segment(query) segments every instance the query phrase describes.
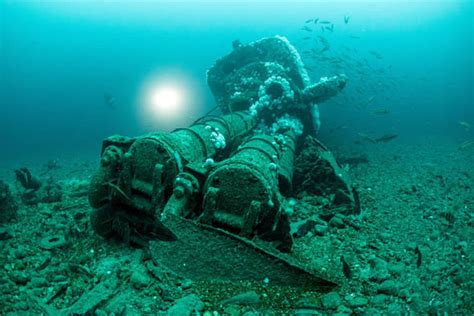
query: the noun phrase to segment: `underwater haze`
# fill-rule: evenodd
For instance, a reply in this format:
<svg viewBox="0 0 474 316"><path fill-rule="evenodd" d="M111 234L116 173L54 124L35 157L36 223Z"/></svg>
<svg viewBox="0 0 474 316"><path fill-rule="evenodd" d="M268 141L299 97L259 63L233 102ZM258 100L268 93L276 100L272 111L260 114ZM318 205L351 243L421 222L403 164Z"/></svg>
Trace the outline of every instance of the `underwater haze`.
<svg viewBox="0 0 474 316"><path fill-rule="evenodd" d="M231 51L231 42L237 39L244 43L275 35L286 36L301 53L309 47L303 39L308 33L301 29L307 19L319 17L334 23L334 30L323 33L333 45L327 55L345 53L362 62L369 61L362 74L350 73L358 65L350 64L337 68L320 64L303 54L303 62L315 64L309 74L313 81L336 72L347 72L349 81L344 95L321 107L322 133L325 140L336 136L327 135L328 129L347 124L359 132L383 132L387 129L400 135L404 141L429 135L455 138L461 141L465 135L459 121L473 122L473 22L472 1L346 1L276 2L266 1L218 2L186 1L182 2L152 1L68 2L64 1L2 1L0 5L1 49L1 114L0 119L1 147L6 149L1 159L18 162L65 155L97 154L102 138L115 133L133 136L149 130L169 129L189 124L214 106L214 100L206 84L206 70L211 67L215 60ZM156 74L164 74L177 71L192 84L186 88L193 91L192 106L197 109L184 114L181 119L162 126L143 121L140 111L139 95L148 78ZM376 108L388 108L392 114L381 117L366 116L355 108L377 94ZM113 105L103 101L109 96L113 99ZM381 54L380 59L370 55L371 51ZM343 16L350 16L350 21L345 25Z"/></svg>
<svg viewBox="0 0 474 316"><path fill-rule="evenodd" d="M203 315L207 316L316 315L474 315L474 129L473 0L366 0L282 1L21 0L0 0L0 315Z"/></svg>

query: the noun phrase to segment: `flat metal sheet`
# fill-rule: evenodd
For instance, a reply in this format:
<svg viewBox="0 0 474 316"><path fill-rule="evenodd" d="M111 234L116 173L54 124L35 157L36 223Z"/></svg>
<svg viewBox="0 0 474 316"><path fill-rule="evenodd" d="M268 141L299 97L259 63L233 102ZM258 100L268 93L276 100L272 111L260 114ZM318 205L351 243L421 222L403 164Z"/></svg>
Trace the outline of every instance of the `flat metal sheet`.
<svg viewBox="0 0 474 316"><path fill-rule="evenodd" d="M326 277L301 265L292 256L270 249L266 249L246 239L214 227L197 223L193 221L170 215L163 224L177 236L177 240L171 241L152 240L149 244L152 259L178 274L195 281L240 281L244 280L261 281L267 278L275 285L302 287L309 287L315 290L327 291L338 285Z"/></svg>

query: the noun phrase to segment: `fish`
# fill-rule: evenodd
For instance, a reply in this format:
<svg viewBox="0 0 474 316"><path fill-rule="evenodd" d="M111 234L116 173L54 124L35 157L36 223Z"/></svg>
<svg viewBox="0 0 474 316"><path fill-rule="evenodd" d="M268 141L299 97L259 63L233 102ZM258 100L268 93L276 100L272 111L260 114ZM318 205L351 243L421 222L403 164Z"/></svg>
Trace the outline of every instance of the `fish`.
<svg viewBox="0 0 474 316"><path fill-rule="evenodd" d="M304 37L303 40L309 40L313 38L306 36L308 37Z"/></svg>
<svg viewBox="0 0 474 316"><path fill-rule="evenodd" d="M308 32L312 32L313 30L307 26L306 25L302 27L301 30L307 31Z"/></svg>
<svg viewBox="0 0 474 316"><path fill-rule="evenodd" d="M366 108L371 104L372 104L375 99L375 95L373 96L371 96L366 102L359 105L358 104L358 108L363 109L361 108ZM365 73L359 70L355 70L360 74L365 74ZM362 90L358 88L357 90L359 93L363 93L363 91ZM361 79L362 81L364 80L362 79Z"/></svg>
<svg viewBox="0 0 474 316"><path fill-rule="evenodd" d="M324 37L320 35L318 35L318 37L321 42L324 46L328 46L330 45L328 40Z"/></svg>
<svg viewBox="0 0 474 316"><path fill-rule="evenodd" d="M349 265L346 261L343 255L341 255L340 260L342 264L342 269L343 273L346 278L351 279L352 277L352 273L351 269Z"/></svg>
<svg viewBox="0 0 474 316"><path fill-rule="evenodd" d="M326 26L325 29L331 31L329 32L333 32L334 28L334 24L331 24L331 26Z"/></svg>
<svg viewBox="0 0 474 316"><path fill-rule="evenodd" d="M374 101L376 96L374 95L370 97L367 102L367 105L369 105Z"/></svg>
<svg viewBox="0 0 474 316"><path fill-rule="evenodd" d="M317 24L319 20L319 18L315 18L314 20L314 24Z"/></svg>
<svg viewBox="0 0 474 316"><path fill-rule="evenodd" d="M465 131L469 131L471 127L472 126L468 123L464 121L459 121L459 124L463 127Z"/></svg>
<svg viewBox="0 0 474 316"><path fill-rule="evenodd" d="M373 138L366 134L362 133L358 133L359 137L360 137L364 140L368 141L375 144L376 143L378 142Z"/></svg>
<svg viewBox="0 0 474 316"><path fill-rule="evenodd" d="M389 109L381 108L377 109L374 109L372 112L372 114L379 115L384 115L389 114L391 113Z"/></svg>
<svg viewBox="0 0 474 316"><path fill-rule="evenodd" d="M103 98L104 100L105 105L106 105L110 108L114 109L116 105L116 102L115 98L111 95L107 93L105 93Z"/></svg>
<svg viewBox="0 0 474 316"><path fill-rule="evenodd" d="M318 22L321 24L331 24L331 22L327 20L322 20Z"/></svg>
<svg viewBox="0 0 474 316"><path fill-rule="evenodd" d="M322 53L330 49L330 46L325 46L318 52L321 53Z"/></svg>
<svg viewBox="0 0 474 316"><path fill-rule="evenodd" d="M458 150L463 150L468 148L472 146L473 144L474 146L474 140L470 140L463 142L458 148Z"/></svg>
<svg viewBox="0 0 474 316"><path fill-rule="evenodd" d="M378 59L383 59L383 55L373 50L372 50L370 51L369 52L369 53Z"/></svg>
<svg viewBox="0 0 474 316"><path fill-rule="evenodd" d="M344 16L344 23L347 24L348 24L349 20L350 20L350 16Z"/></svg>
<svg viewBox="0 0 474 316"><path fill-rule="evenodd" d="M341 130L346 129L349 127L346 125L340 125L336 127L329 130L331 133L337 130Z"/></svg>
<svg viewBox="0 0 474 316"><path fill-rule="evenodd" d="M338 65L344 62L343 60L338 59L334 59L330 61L328 61L332 64Z"/></svg>
<svg viewBox="0 0 474 316"><path fill-rule="evenodd" d="M398 134L386 134L379 138L377 138L376 137L375 142L378 143L384 142L385 143L390 141L398 137Z"/></svg>
<svg viewBox="0 0 474 316"><path fill-rule="evenodd" d="M313 22L313 19L309 19L305 21L305 24L312 22Z"/></svg>

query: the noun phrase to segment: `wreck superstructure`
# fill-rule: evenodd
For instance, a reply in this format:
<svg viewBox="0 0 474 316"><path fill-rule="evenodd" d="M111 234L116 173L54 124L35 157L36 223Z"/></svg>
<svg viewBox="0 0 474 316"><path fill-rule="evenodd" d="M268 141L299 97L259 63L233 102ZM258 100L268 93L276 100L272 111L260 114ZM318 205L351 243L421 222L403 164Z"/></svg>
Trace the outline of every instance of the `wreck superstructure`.
<svg viewBox="0 0 474 316"><path fill-rule="evenodd" d="M305 135L315 135L319 127L318 104L337 94L347 84L344 74L322 79L315 84L311 83L297 51L285 38L277 36L260 40L246 45L236 43L230 54L218 60L208 72L208 83L223 114L219 116L205 116L186 128L179 128L169 133L152 133L134 138L111 136L103 142L100 166L91 183L89 198L92 208L91 223L96 232L105 237L116 234L126 241L141 244L149 241L152 254L167 266L175 266L188 257L200 258L205 263L207 257L191 252L213 245L222 253L217 256L236 256L234 249L240 249L245 258L238 256L251 271L235 272L230 261L213 267L225 276L232 271L243 278L269 274L276 278L286 273L299 285L309 282L313 286L330 287L335 285L329 277L302 265L289 255L293 241L290 231L290 220L285 209L285 200L293 195L294 160ZM197 272L190 268L178 271L193 278L211 277L214 273ZM355 201L346 184L348 208ZM261 262L274 262L273 266L262 267ZM255 243L255 238L267 244ZM208 246L202 244L204 236Z"/></svg>

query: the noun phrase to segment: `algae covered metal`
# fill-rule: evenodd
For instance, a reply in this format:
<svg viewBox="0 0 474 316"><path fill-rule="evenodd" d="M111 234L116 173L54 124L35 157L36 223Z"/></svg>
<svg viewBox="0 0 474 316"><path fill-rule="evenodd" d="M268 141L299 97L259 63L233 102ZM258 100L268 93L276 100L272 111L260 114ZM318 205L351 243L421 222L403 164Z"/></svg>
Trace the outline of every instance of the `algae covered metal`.
<svg viewBox="0 0 474 316"><path fill-rule="evenodd" d="M89 196L90 204L95 208L104 210L96 213L92 223L96 230L106 235L113 230L113 222L104 220L103 217L110 217L110 207L133 209L152 220L159 220L164 207L173 192L173 184L180 183L178 175L186 173L197 183L204 178L206 170L203 165L207 159L212 159L224 154L237 141L252 129L256 123L255 118L248 114L242 113L235 113L219 117L207 117L200 120L188 128L181 128L168 133L153 133L135 138L129 138L118 136L113 136L105 140L103 144L101 163L99 170L93 179ZM194 192L191 182L187 187Z"/></svg>
<svg viewBox="0 0 474 316"><path fill-rule="evenodd" d="M296 117L303 123L303 127L306 133L313 134L318 130L320 125L318 104L323 102L335 95L345 87L348 78L343 74L322 78L316 83L311 83L307 72L298 52L285 37L277 36L264 38L246 45L235 43L234 49L230 54L219 59L207 73L207 81L218 105L223 113L242 110L248 110L270 125L277 121L281 116L290 115Z"/></svg>
<svg viewBox="0 0 474 316"><path fill-rule="evenodd" d="M336 285L332 276L305 265L291 255L293 237L290 232L290 218L285 207L287 199L295 195L294 186L295 160L302 147L304 137L316 134L319 127L318 104L337 94L346 84L346 76L339 75L311 84L297 51L285 38L278 36L264 39L245 45L235 42L233 51L216 62L208 71L208 82L222 115L203 117L190 126L167 133L156 132L133 138L113 136L103 141L100 167L91 183L89 199L94 210L91 215L92 228L105 238L116 234L128 243L147 245L154 260L191 279L262 280L270 277L274 282L294 286L309 286L316 289L325 290Z"/></svg>
<svg viewBox="0 0 474 316"><path fill-rule="evenodd" d="M280 188L287 193L291 191L291 178L295 147L295 136L293 131L289 130L285 134L268 135L258 134L245 141L235 152L232 156L214 168L208 176L204 188L204 195L202 221L206 223L215 224L228 227L243 236L251 237L254 232L260 235L280 240L284 248L289 250L292 244L288 219L282 208L282 198Z"/></svg>

